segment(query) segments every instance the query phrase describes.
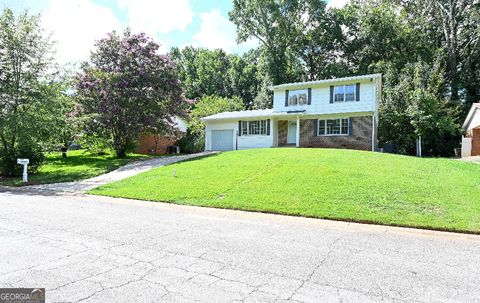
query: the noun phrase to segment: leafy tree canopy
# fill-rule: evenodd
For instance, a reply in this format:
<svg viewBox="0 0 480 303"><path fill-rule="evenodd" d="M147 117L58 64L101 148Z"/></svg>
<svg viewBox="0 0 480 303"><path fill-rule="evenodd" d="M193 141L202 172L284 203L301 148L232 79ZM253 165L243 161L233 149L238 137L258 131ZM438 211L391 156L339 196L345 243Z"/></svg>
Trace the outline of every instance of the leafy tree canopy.
<svg viewBox="0 0 480 303"><path fill-rule="evenodd" d="M22 13L17 16L9 9L5 9L0 16L0 174L9 176L20 174L20 168L16 163L16 159L21 157L30 158L31 162L30 168L32 172L40 165L43 158L42 150L45 145L53 136L56 121L56 109L61 104L55 93L55 77L51 72L54 68L51 63L52 59L51 43L41 28L39 16L31 16L26 13Z"/></svg>
<svg viewBox="0 0 480 303"><path fill-rule="evenodd" d="M132 34L127 30L121 34L113 32L97 42L89 63L84 62L76 81L77 96L84 115L88 116L87 132L98 136L109 141L117 156L124 157L129 150L133 148L141 132L146 129L155 128L168 129L174 127L173 116L184 116L187 103L183 95L175 65L169 56L161 55L157 53L159 45L143 34Z"/></svg>

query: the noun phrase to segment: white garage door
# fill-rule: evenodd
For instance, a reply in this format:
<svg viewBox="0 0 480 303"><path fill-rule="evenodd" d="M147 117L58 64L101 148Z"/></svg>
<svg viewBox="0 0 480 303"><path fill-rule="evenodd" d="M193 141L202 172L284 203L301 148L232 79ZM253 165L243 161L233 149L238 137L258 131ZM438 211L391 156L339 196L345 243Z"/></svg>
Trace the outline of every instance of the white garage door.
<svg viewBox="0 0 480 303"><path fill-rule="evenodd" d="M228 151L233 150L233 130L212 130L211 142L211 148L212 150L221 151Z"/></svg>

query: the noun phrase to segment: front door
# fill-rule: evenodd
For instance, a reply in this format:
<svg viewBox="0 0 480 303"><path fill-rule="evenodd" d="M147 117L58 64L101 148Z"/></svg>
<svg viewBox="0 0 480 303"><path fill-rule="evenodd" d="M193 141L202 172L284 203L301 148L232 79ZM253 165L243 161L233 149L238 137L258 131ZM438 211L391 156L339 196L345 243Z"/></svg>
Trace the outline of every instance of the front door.
<svg viewBox="0 0 480 303"><path fill-rule="evenodd" d="M296 144L296 122L294 121L288 121L288 125L287 140L287 144Z"/></svg>

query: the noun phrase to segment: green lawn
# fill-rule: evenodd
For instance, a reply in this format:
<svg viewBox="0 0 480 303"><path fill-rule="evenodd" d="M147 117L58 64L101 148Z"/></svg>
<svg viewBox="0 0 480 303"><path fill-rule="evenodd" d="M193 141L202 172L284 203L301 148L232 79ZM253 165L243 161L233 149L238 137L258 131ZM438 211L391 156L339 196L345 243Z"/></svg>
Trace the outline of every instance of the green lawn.
<svg viewBox="0 0 480 303"><path fill-rule="evenodd" d="M420 158L349 150L276 148L228 152L208 157L175 164L160 168L92 190L92 194L213 207L237 209L353 221L480 233L480 165L448 159ZM172 176L172 169L176 170L177 177Z"/></svg>
<svg viewBox="0 0 480 303"><path fill-rule="evenodd" d="M146 158L150 156L137 154L129 154L127 158L123 159L116 159L111 155L95 156L83 150L77 150L67 152L68 158L63 159L60 152L50 153L46 155L46 160L37 173L29 175L29 184L41 184L73 181L93 177L115 169L127 163L132 160ZM0 185L17 186L24 185L21 177L15 178L0 178Z"/></svg>

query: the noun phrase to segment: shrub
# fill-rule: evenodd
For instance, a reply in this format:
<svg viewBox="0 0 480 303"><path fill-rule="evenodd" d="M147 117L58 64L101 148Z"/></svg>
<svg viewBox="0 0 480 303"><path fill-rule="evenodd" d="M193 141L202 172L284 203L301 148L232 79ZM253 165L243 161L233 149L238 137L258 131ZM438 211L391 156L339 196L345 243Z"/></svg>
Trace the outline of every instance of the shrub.
<svg viewBox="0 0 480 303"><path fill-rule="evenodd" d="M111 146L112 144L110 139L110 141L94 134L87 134L89 135L84 135L80 138L79 142L82 147L83 148L93 155L105 155L110 153L111 151Z"/></svg>
<svg viewBox="0 0 480 303"><path fill-rule="evenodd" d="M204 136L198 136L198 134L190 133L192 132L188 131L187 132L181 139L177 141L177 145L179 146L182 153L195 153L199 152L204 151L205 145L205 143Z"/></svg>
<svg viewBox="0 0 480 303"><path fill-rule="evenodd" d="M7 152L3 149L0 149L0 173L1 175L13 177L14 176L21 176L23 172L23 166L16 163L18 158L24 158L29 159L28 172L31 173L36 173L38 169L44 161L45 158L41 146L32 142L27 141L25 142L19 142L16 148L13 152Z"/></svg>

